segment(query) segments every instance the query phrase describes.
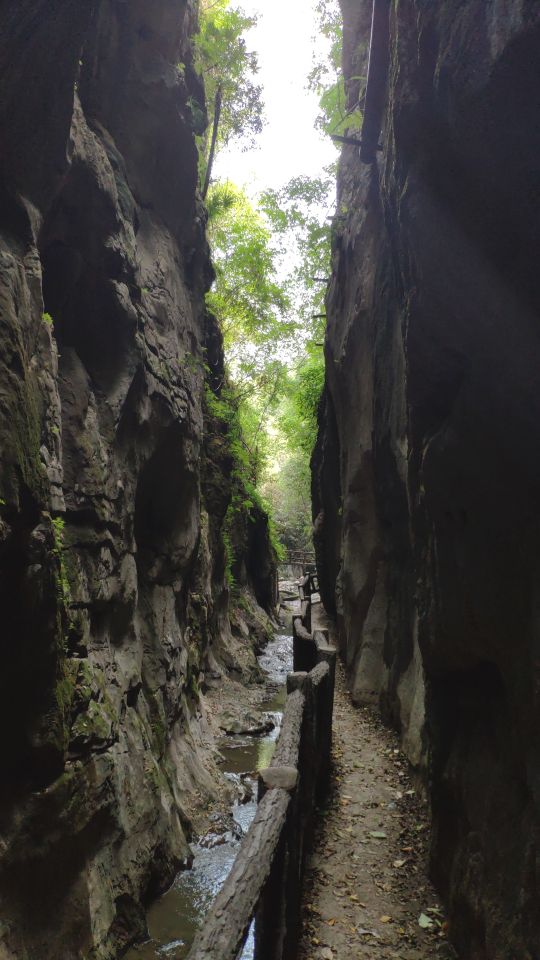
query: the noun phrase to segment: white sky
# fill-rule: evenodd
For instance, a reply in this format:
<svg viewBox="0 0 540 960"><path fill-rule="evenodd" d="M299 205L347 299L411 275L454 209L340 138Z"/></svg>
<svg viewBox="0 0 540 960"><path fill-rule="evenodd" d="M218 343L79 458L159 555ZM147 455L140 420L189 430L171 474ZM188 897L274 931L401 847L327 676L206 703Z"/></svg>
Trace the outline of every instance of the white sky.
<svg viewBox="0 0 540 960"><path fill-rule="evenodd" d="M314 124L318 111L317 96L306 89L308 73L311 69L317 25L314 12L314 0L237 0L236 4L249 15L259 15L258 25L246 34L247 48L257 53L259 64L257 82L262 85L267 122L258 141L259 149L243 152L235 146L221 152L216 161L215 176L221 179L229 179L242 186L246 186L250 195L270 187L278 188L297 175L319 176L323 168L336 159L336 151L330 139L315 129ZM316 44L325 45L322 37Z"/></svg>

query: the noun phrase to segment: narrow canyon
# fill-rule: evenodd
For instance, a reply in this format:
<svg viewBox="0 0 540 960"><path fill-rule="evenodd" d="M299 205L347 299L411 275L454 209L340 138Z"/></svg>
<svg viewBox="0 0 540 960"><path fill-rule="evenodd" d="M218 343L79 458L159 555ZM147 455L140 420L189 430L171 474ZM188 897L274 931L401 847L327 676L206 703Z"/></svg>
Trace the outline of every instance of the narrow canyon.
<svg viewBox="0 0 540 960"><path fill-rule="evenodd" d="M277 628L279 552L272 519L241 473L242 444L223 411L228 379L223 332L206 299L214 280L196 144L208 125L206 90L194 58L198 0L5 0L0 9L0 736L3 765L0 799L0 960L116 960L147 935L147 909L192 860L191 841L210 810L223 806L224 788L208 706L238 691L240 710L261 682L260 654ZM339 730L354 730L355 709L370 737L378 715L389 729L384 748L402 751L408 777L425 804L427 872L446 912L449 942L461 960L540 960L540 3L528 0L339 0L343 32L343 78L348 111L362 113L363 129L340 134L336 208L331 220L331 271L326 292L325 373L311 467L313 536L320 593L345 670L334 743L340 757ZM288 70L276 49L276 70Z"/></svg>

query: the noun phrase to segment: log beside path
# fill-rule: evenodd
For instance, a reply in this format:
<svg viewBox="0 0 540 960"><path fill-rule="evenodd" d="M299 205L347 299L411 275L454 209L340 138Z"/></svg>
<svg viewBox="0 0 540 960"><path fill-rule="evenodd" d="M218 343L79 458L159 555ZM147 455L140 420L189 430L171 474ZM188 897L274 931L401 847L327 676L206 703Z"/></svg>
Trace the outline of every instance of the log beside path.
<svg viewBox="0 0 540 960"><path fill-rule="evenodd" d="M317 805L327 790L329 782L336 650L329 642L327 631L308 632L312 619L310 583L301 582L301 615L293 622L293 643L295 664L300 656L307 668L289 675L287 685L288 694L280 733L270 766L259 774L258 807L253 821L241 845L231 872L217 896L192 946L187 960L237 960L255 919L255 960L295 960L300 933L301 892L306 861L313 837Z"/></svg>

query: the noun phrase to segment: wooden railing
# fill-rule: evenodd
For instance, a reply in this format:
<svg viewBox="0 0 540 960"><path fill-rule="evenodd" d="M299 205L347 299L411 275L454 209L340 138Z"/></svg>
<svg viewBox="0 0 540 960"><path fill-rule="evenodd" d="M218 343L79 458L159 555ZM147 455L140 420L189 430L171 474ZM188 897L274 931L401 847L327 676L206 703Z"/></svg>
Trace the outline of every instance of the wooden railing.
<svg viewBox="0 0 540 960"><path fill-rule="evenodd" d="M326 631L317 631L311 636L306 625L311 622L311 607L308 599L308 612L295 618L293 625L293 650L295 671L286 678L288 693L281 730L270 766L259 774L259 801L255 817L243 841L232 869L208 914L189 954L188 960L236 960L245 942L253 919L255 919L255 960L295 960L300 929L300 906L302 882L307 853L312 839L316 806L327 788L329 779L336 650L330 645Z"/></svg>
<svg viewBox="0 0 540 960"><path fill-rule="evenodd" d="M305 551L289 551L285 556L284 560L280 561L280 566L295 566L299 565L304 566L311 566L315 567L315 555L313 552Z"/></svg>
<svg viewBox="0 0 540 960"><path fill-rule="evenodd" d="M319 591L318 574L315 572L306 574L298 583L298 589L300 602L302 603L308 600L311 602L313 594L318 593Z"/></svg>

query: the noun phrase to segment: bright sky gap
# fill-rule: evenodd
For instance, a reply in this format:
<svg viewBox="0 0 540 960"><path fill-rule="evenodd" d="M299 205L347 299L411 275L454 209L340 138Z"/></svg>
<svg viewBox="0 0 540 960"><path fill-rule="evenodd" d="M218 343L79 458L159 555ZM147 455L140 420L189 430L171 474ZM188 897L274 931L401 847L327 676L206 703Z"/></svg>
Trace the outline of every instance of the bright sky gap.
<svg viewBox="0 0 540 960"><path fill-rule="evenodd" d="M268 187L279 188L295 176L316 177L336 159L336 150L329 138L314 127L319 110L316 94L307 90L307 77L312 66L314 53L325 51L328 42L319 35L313 0L243 0L239 5L247 14L259 17L257 25L246 34L247 47L257 53L259 64L258 82L262 85L267 123L258 139L258 149L245 151L236 145L221 152L216 162L215 177L221 179L228 179L245 187L251 197Z"/></svg>

